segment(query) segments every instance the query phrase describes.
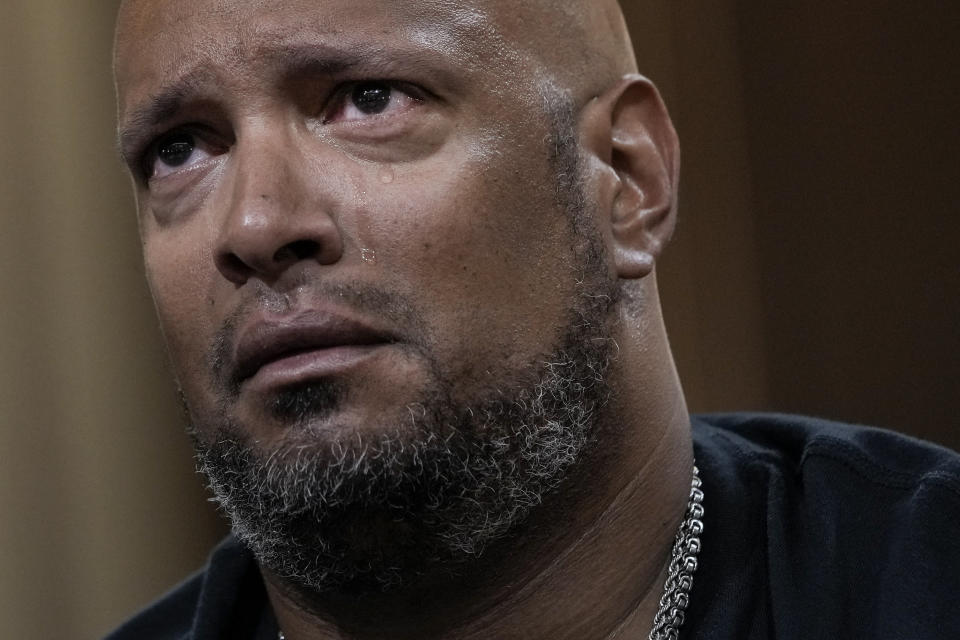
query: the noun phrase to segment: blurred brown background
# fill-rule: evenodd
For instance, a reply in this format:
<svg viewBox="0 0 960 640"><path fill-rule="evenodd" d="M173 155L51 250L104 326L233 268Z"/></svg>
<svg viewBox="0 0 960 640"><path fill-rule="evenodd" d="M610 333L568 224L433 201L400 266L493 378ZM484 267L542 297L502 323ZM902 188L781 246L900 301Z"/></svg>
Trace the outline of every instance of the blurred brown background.
<svg viewBox="0 0 960 640"><path fill-rule="evenodd" d="M960 3L940 1L814 0L791 4L760 1L625 0L643 70L659 84L673 112L684 146L681 224L660 272L669 325L691 406L698 410L767 409L811 413L894 428L960 448L960 336L960 267L956 264L960 234L960 128L957 124ZM109 62L115 0L7 0L0 9L0 292L0 439L0 638L95 638L203 562L207 549L223 531L195 476L142 276L134 214L125 179L113 152L113 109Z"/></svg>

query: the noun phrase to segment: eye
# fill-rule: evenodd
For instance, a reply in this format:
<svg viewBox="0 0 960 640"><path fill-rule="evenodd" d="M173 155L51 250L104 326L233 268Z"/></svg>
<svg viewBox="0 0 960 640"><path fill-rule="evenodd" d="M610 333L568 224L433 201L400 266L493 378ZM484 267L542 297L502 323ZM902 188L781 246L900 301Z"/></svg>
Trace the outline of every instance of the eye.
<svg viewBox="0 0 960 640"><path fill-rule="evenodd" d="M386 110L390 103L392 96L393 89L387 85L380 83L364 83L356 86L353 91L351 97L352 104L361 112L365 114L379 114Z"/></svg>
<svg viewBox="0 0 960 640"><path fill-rule="evenodd" d="M165 139L158 145L157 152L158 159L166 165L170 167L179 167L186 163L193 154L196 147L196 142L194 136L188 133L177 133Z"/></svg>
<svg viewBox="0 0 960 640"><path fill-rule="evenodd" d="M332 110L328 112L324 120L325 124L337 121L355 122L377 116L384 116L397 112L401 112L419 102L419 98L412 96L412 90L408 91L384 81L365 81L345 86L340 93L340 97L334 101Z"/></svg>
<svg viewBox="0 0 960 640"><path fill-rule="evenodd" d="M173 132L162 137L154 143L144 158L143 168L145 176L149 180L158 179L183 169L188 168L223 152L209 144L205 143L198 135L190 131L181 130Z"/></svg>

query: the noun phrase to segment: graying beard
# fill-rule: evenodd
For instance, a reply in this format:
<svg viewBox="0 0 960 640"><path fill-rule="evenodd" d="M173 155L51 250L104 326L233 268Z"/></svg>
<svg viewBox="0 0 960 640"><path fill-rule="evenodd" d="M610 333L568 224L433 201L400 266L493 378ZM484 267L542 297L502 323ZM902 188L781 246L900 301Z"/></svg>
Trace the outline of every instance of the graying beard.
<svg viewBox="0 0 960 640"><path fill-rule="evenodd" d="M289 443L262 460L238 437L225 437L209 445L197 441L198 459L219 503L232 519L234 531L263 564L279 576L313 592L345 588L356 591L389 589L438 566L453 567L480 555L486 546L513 528L565 478L569 469L579 461L591 435L594 412L607 393L603 382L608 342L594 340L594 353L584 353L582 344L544 364L540 382L508 399L499 394L455 416L425 411L415 419L416 437L396 431L373 441L334 442L325 452L307 444ZM426 406L451 408L446 399L436 398ZM311 442L307 432L300 442Z"/></svg>

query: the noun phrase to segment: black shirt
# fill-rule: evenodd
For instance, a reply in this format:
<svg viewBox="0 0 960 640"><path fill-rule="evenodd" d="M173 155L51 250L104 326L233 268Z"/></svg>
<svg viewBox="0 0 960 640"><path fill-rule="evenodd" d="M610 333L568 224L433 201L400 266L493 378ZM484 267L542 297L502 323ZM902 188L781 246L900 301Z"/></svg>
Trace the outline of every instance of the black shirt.
<svg viewBox="0 0 960 640"><path fill-rule="evenodd" d="M792 416L749 414L698 416L692 420L695 452L703 483L705 516L699 565L681 638L711 640L901 639L905 640L960 639L960 454L887 431ZM276 640L278 630L252 555L231 537L214 551L208 566L109 636L110 640Z"/></svg>

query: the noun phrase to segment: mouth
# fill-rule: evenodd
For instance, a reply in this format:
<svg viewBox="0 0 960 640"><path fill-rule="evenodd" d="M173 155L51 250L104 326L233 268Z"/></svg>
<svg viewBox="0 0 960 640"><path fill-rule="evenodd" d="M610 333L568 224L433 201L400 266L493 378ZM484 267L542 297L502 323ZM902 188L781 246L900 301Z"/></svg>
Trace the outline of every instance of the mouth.
<svg viewBox="0 0 960 640"><path fill-rule="evenodd" d="M396 338L387 332L375 328L371 324L343 313L320 310L312 310L289 317L256 317L240 331L235 353L233 381L237 388L275 388L335 376L360 363L378 349L396 342Z"/></svg>

